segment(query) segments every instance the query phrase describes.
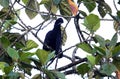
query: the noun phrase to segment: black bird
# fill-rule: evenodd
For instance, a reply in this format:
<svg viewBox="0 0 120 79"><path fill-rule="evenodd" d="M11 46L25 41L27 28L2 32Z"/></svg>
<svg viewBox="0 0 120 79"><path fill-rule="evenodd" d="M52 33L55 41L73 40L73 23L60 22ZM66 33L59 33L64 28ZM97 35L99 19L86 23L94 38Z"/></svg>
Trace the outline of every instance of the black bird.
<svg viewBox="0 0 120 79"><path fill-rule="evenodd" d="M46 34L45 40L44 41L43 49L47 51L52 51L55 50L55 54L58 55L58 58L61 58L64 55L61 53L60 52L62 51L62 34L61 34L61 25L63 23L63 19L62 18L59 18L56 21L54 25L54 28ZM60 54L59 53L60 53ZM59 55L58 54L59 54Z"/></svg>

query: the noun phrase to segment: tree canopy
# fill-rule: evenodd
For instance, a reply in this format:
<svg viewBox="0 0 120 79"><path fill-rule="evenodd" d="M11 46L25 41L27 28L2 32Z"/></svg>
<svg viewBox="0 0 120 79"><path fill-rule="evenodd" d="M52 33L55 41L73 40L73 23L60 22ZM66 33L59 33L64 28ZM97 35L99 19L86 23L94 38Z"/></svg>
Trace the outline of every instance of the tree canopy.
<svg viewBox="0 0 120 79"><path fill-rule="evenodd" d="M79 78L87 79L91 79L93 78L98 79L107 77L113 79L120 79L120 42L118 39L120 35L120 11L117 6L120 6L120 0L116 1L117 0L113 0L113 6L109 5L109 3L105 0L0 0L0 8L1 6L0 13L0 68L3 73L0 77L2 79L27 79L25 78L32 79L66 79L66 76L72 74L76 74L82 76ZM65 26L62 26L61 30L63 38L62 42L63 47L66 44L68 36L67 36L69 32L65 30L70 27L67 26L72 22L72 27L75 27L77 33L77 37L72 38L74 39L79 38L79 42L74 44L73 46L69 46L68 48L64 48L61 53L63 53L63 57L67 59L71 62L70 63L61 67L57 67L59 60L57 55L55 55L55 51L50 52L46 51L38 46L43 45L43 41L41 36L39 32L47 27L59 17L64 19L66 22ZM96 30L97 32L101 26L101 21L105 21L104 22L108 21L113 22L113 28L115 32L111 38L112 39L106 39L102 36L100 34L96 34ZM26 16L31 20L36 19L34 18L38 17L42 20L38 22L34 21L35 24L36 22L36 26L32 26L27 24L23 19ZM76 53L80 53L78 52L87 53L86 57L82 57ZM32 73L33 75L32 69L34 69L40 73L35 73L35 75L31 77ZM70 55L64 54L66 52L70 50L70 49L74 49L70 52L73 53ZM51 63L55 66L51 69L50 68ZM26 15L21 16L23 13L24 10ZM29 38L31 34L33 38L29 39ZM110 19L105 17L109 15ZM85 28L86 29L82 29L81 26ZM108 29L103 29L105 30L109 30L109 26ZM52 62L51 59L55 60ZM81 49L81 51L77 50ZM61 62L65 62L64 60ZM54 65L53 63L54 61L55 63ZM93 12L96 11L97 13ZM114 13L113 11L114 8Z"/></svg>

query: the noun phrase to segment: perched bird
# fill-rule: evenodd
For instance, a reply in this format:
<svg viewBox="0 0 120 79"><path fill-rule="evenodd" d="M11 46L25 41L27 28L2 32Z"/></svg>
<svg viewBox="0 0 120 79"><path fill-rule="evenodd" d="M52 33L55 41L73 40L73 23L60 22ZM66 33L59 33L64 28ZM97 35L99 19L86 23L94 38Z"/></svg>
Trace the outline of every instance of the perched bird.
<svg viewBox="0 0 120 79"><path fill-rule="evenodd" d="M43 49L47 51L52 51L55 50L55 54L58 55L58 58L61 58L64 55L61 53L61 54L59 54L62 51L62 34L61 34L61 24L63 23L63 19L62 18L59 18L56 21L54 25L54 28L50 31L46 35L45 39L44 39L44 45L43 45ZM59 54L59 55L58 54Z"/></svg>

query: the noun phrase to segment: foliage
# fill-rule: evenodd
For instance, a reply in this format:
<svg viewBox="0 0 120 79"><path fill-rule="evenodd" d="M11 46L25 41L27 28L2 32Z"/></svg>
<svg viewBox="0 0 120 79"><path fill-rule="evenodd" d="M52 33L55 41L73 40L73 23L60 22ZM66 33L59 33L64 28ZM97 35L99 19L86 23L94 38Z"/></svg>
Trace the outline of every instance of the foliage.
<svg viewBox="0 0 120 79"><path fill-rule="evenodd" d="M120 32L120 12L117 8L115 3L114 2L114 7L116 10L116 14L112 14L112 8L107 2L107 0L39 0L41 1L35 0L0 0L0 8L1 6L0 15L0 68L4 75L0 75L0 79L25 79L28 74L29 78L32 74L32 69L36 69L40 73L36 73L32 78L33 79L65 79L65 76L71 74L76 74L80 75L83 79L87 73L87 79L93 79L91 78L100 79L105 77L112 78L120 78L120 41L118 41L119 36ZM70 48L64 48L66 49L61 52L63 53L70 49L75 47L74 51L70 51L73 53L71 58L69 55L64 57L72 61L71 63L62 67L58 68L57 69L58 60L56 55L54 54L55 52L46 51L40 48L39 45L40 43L43 44L41 37L38 36L38 32L43 29L45 28L44 25L49 26L49 25L54 19L55 21L57 17L62 17L67 22L66 26L61 28L63 30L61 31L63 38L62 42L64 46L66 41L67 43L67 34L66 29L68 25L72 20L70 19L74 19L74 23L72 27L76 26L77 33L79 37L80 42L79 43L69 47ZM111 39L106 39L98 34L96 34L96 31L99 30L100 26L100 22L104 19L106 15L110 16L114 22L113 28L115 29L115 33ZM30 20L36 19L34 18L39 16L36 15L40 15L41 22L36 26L27 25L23 20L24 17L21 18L21 14L23 9ZM86 53L88 54L85 58L81 58L78 54L76 57L75 53L80 53L76 50L78 49L82 49L81 52ZM29 33L31 33L33 37L39 41L37 42L31 38L32 39L27 39L27 35L29 38ZM56 61L55 68L51 69L49 67L54 61L55 59ZM86 30L80 28L82 24L86 29ZM82 7L84 7L89 11L82 10ZM15 6L17 5L21 6L19 9ZM97 10L99 14L93 12ZM118 7L120 4L120 0L118 2ZM83 20L83 22L79 23L81 22L78 20ZM116 76L112 75L115 72ZM44 10L42 9L44 6ZM18 32L14 32L14 30L16 31ZM84 4L81 6L79 5Z"/></svg>

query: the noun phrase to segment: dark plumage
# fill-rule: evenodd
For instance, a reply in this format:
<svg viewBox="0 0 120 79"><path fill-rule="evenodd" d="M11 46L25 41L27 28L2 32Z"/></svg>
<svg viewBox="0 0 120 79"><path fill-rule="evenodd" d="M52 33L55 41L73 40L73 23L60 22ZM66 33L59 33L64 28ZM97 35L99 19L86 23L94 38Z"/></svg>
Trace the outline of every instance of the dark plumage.
<svg viewBox="0 0 120 79"><path fill-rule="evenodd" d="M62 42L61 29L61 24L63 23L63 19L62 18L58 18L55 23L54 26L53 30L49 31L46 35L44 42L43 49L47 51L51 51L55 50L55 54L58 55L62 50ZM63 56L62 52L58 57L59 58L61 58Z"/></svg>

